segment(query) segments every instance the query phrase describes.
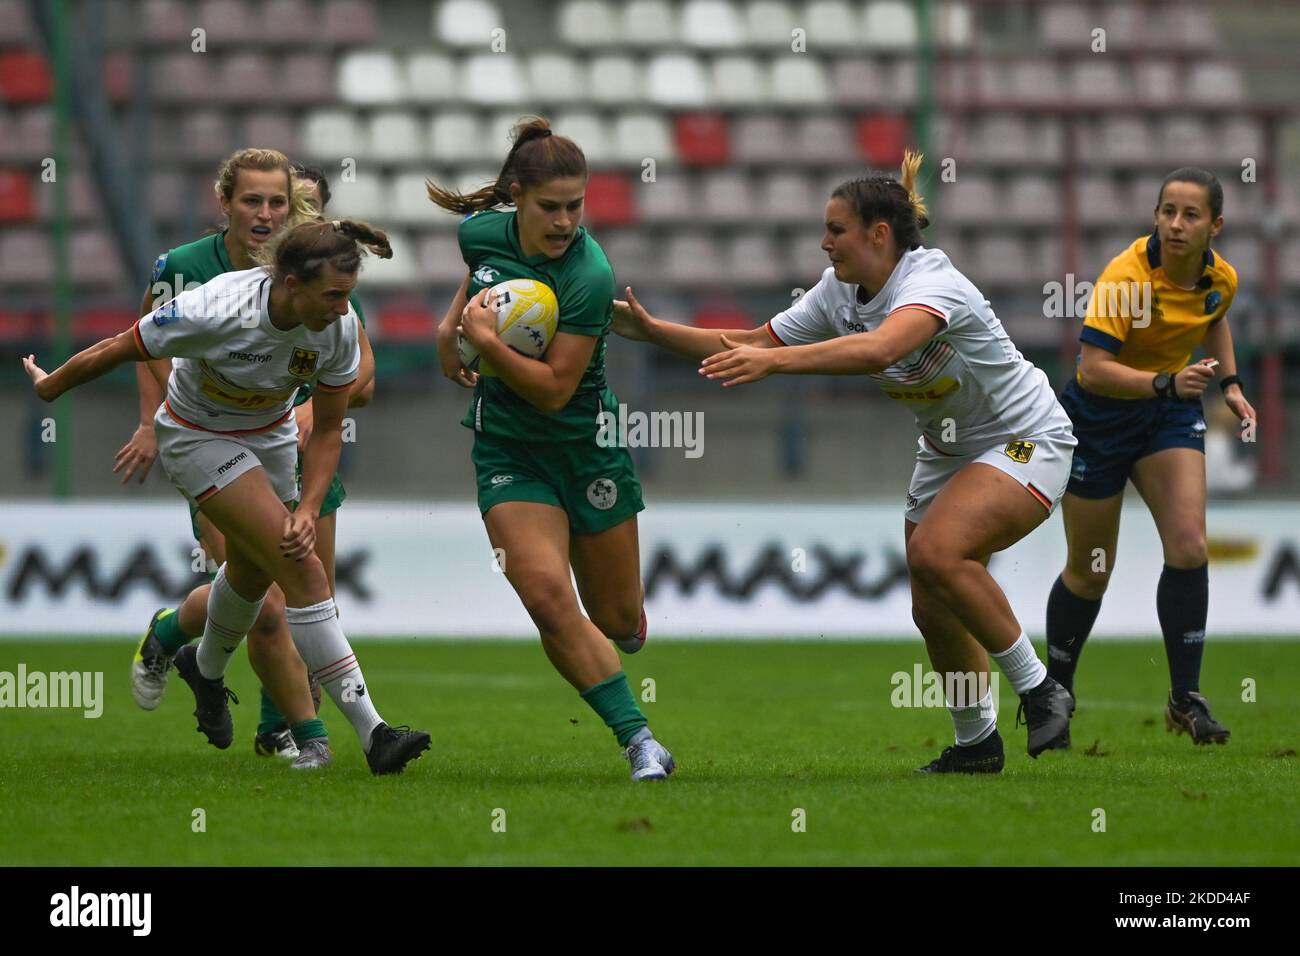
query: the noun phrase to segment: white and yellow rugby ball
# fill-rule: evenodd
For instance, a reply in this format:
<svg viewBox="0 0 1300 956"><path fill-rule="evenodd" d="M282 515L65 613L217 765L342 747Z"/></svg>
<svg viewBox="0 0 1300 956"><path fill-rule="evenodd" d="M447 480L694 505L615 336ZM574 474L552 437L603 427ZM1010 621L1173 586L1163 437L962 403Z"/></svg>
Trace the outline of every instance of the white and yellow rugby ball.
<svg viewBox="0 0 1300 956"><path fill-rule="evenodd" d="M544 283L529 279L512 279L493 285L497 315L497 332L502 341L511 348L527 357L538 359L542 357L554 336L558 321L558 305L554 292ZM486 362L480 369L481 357L478 351L462 334L458 340L459 357L464 367L490 375L495 373Z"/></svg>

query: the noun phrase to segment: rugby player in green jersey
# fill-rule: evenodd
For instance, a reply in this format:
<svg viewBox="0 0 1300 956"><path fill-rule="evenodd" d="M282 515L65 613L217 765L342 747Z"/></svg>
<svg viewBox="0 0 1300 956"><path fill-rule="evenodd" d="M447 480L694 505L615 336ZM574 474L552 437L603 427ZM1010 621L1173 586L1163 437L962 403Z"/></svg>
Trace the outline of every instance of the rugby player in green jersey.
<svg viewBox="0 0 1300 956"><path fill-rule="evenodd" d="M614 276L598 243L580 226L588 171L582 150L568 138L553 135L547 120L533 117L515 128L513 145L495 183L467 195L428 184L429 197L442 208L468 216L459 228L460 247L469 271L438 331L438 349L444 375L475 392L463 424L474 429L473 453L480 509L492 547L503 557L503 571L537 627L547 657L611 729L630 764L632 780L663 780L675 769L672 756L651 734L610 641L632 654L645 644L646 630L636 516L643 508L640 485L628 450L597 443L598 416L620 406L604 380L605 337L611 325ZM496 314L486 300L489 287L516 277L542 281L554 291L559 305L558 329L542 360L527 358L505 346L496 333ZM455 342L462 331L483 356L482 375L462 367Z"/></svg>
<svg viewBox="0 0 1300 956"><path fill-rule="evenodd" d="M141 311L147 315L155 306L224 273L252 267L256 255L279 228L318 217L328 196L328 186L319 170L294 169L282 152L244 148L224 161L213 188L229 223L227 228L159 256ZM261 715L255 742L256 754L299 758L292 725L301 739L325 738L325 727L316 717L320 692L293 644L284 617L282 597L274 586L261 610L248 645L250 660L262 683ZM179 610L163 609L156 613L135 655L132 671L132 693L140 706L152 710L161 701L175 651L203 633L210 590L207 586L193 590ZM142 420L130 442L118 453L115 471L125 470L124 481L137 473L143 482L157 453L153 415L161 403L170 370L170 359L137 365ZM336 475L321 509L316 547L334 592L334 513L347 495ZM226 560L225 537L190 503L192 526L210 571ZM373 355L363 330L360 335L362 362L360 376L348 395L350 408L367 403L373 391ZM302 387L296 401L299 453L312 432L311 387ZM354 294L350 301L364 327L364 314Z"/></svg>

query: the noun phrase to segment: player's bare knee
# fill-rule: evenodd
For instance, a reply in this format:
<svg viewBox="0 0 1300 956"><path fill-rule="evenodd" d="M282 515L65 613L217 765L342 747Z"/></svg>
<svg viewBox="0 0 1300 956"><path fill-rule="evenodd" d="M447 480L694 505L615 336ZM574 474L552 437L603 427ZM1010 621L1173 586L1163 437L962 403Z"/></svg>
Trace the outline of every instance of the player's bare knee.
<svg viewBox="0 0 1300 956"><path fill-rule="evenodd" d="M1104 567L1089 565L1083 568L1067 567L1062 573L1062 579L1067 589L1076 596L1088 600L1100 600L1106 592L1113 569L1108 564Z"/></svg>
<svg viewBox="0 0 1300 956"><path fill-rule="evenodd" d="M322 562L313 552L300 561L281 561L275 582L280 585L289 606L304 607L326 600L330 595L328 579Z"/></svg>
<svg viewBox="0 0 1300 956"><path fill-rule="evenodd" d="M626 604L616 607L607 607L590 610L592 623L610 640L623 640L635 634L640 627L641 613L641 604L631 605Z"/></svg>
<svg viewBox="0 0 1300 956"><path fill-rule="evenodd" d="M249 634L249 640L270 640L280 633L283 625L285 610L285 603L282 591L278 588L271 588L266 595L258 615Z"/></svg>
<svg viewBox="0 0 1300 956"><path fill-rule="evenodd" d="M1208 557L1205 533L1198 531L1190 531L1174 535L1164 548L1165 563L1178 568L1195 568L1205 564Z"/></svg>
<svg viewBox="0 0 1300 956"><path fill-rule="evenodd" d="M559 634L569 629L578 610L576 601L567 582L557 580L534 582L527 588L520 591L519 595L526 610L542 634Z"/></svg>
<svg viewBox="0 0 1300 956"><path fill-rule="evenodd" d="M907 545L907 563L909 572L914 580L927 589L943 582L959 559L946 545L930 536L917 531Z"/></svg>

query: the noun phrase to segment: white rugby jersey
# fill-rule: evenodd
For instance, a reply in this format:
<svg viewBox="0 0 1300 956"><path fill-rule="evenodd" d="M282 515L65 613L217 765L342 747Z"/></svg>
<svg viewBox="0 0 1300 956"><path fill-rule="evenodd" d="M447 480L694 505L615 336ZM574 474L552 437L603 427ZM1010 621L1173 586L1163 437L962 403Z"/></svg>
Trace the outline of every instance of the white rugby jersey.
<svg viewBox="0 0 1300 956"><path fill-rule="evenodd" d="M978 452L1005 441L1071 427L1071 421L1057 400L1045 373L1026 360L1014 346L982 293L937 249L918 248L904 254L881 290L867 301L857 285L838 281L830 267L817 284L789 309L769 320L768 331L782 345L806 344L877 329L890 313L906 307L921 309L942 318L945 327L920 348L883 371L869 375L890 397L910 405L922 432L937 451L958 456ZM944 429L948 419L954 427Z"/></svg>
<svg viewBox="0 0 1300 956"><path fill-rule="evenodd" d="M213 432L242 433L265 430L290 416L298 387L305 382L330 391L346 388L357 378L360 361L357 318L353 309L322 331L314 332L301 325L287 332L272 326L267 309L272 279L264 269L258 268L221 274L199 288L182 293L136 323L136 341L151 358L174 357L166 398L167 410L181 423Z"/></svg>

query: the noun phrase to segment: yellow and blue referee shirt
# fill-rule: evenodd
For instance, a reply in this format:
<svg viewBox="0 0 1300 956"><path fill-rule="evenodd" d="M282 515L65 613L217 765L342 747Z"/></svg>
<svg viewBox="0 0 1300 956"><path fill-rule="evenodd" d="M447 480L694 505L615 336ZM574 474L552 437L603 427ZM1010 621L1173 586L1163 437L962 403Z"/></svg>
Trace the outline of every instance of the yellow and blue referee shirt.
<svg viewBox="0 0 1300 956"><path fill-rule="evenodd" d="M1091 297L1079 340L1111 352L1120 363L1137 370L1172 374L1186 366L1211 325L1224 317L1232 305L1238 286L1237 270L1207 247L1203 274L1194 289L1183 289L1171 282L1162 265L1160 238L1156 232L1135 240L1124 252L1112 259L1100 276Z"/></svg>

